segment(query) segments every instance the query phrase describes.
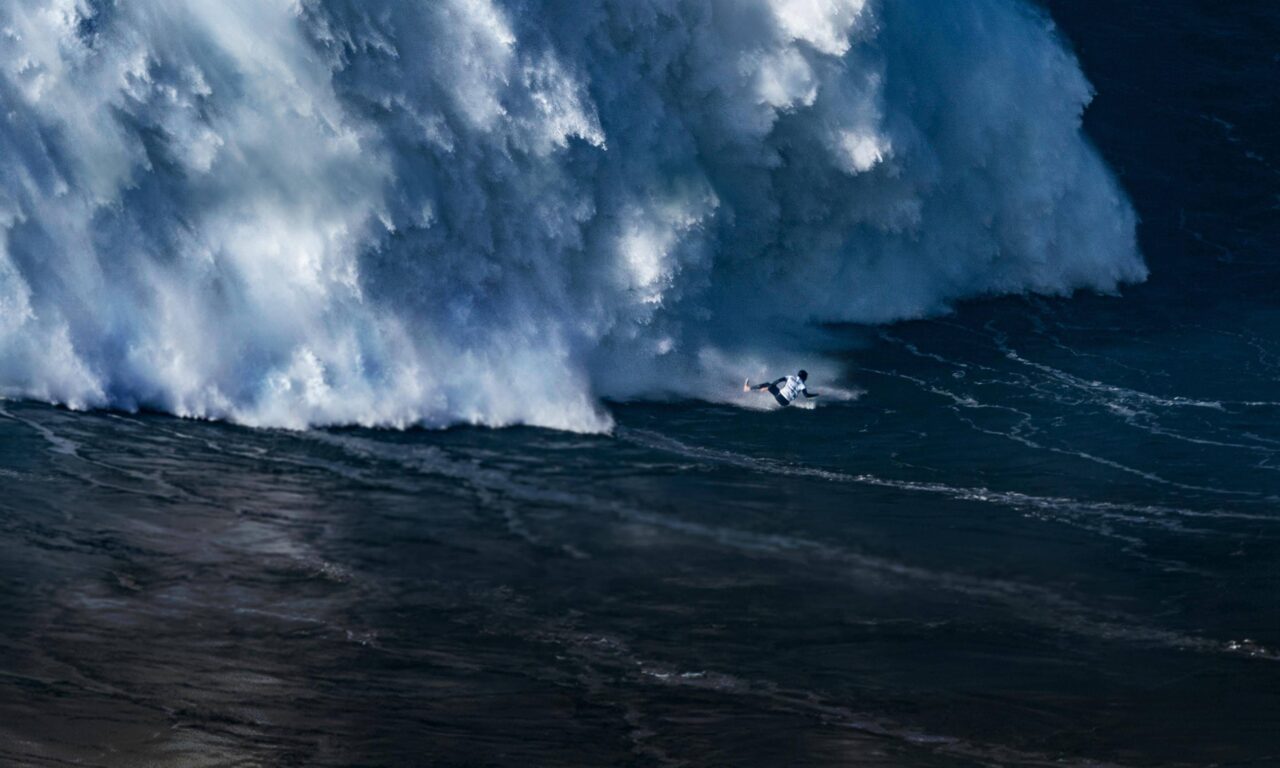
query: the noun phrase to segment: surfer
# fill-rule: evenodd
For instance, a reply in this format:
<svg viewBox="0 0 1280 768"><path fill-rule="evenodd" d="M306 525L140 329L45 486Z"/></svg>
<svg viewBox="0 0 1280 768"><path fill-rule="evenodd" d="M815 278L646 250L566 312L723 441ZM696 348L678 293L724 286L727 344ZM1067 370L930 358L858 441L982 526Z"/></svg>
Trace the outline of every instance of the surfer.
<svg viewBox="0 0 1280 768"><path fill-rule="evenodd" d="M751 387L748 380L744 381L743 392L752 390L763 391L767 390L782 407L789 406L801 393L807 398L819 397L819 393L811 392L807 389L805 382L808 376L806 370L801 370L795 375L787 375L772 382Z"/></svg>

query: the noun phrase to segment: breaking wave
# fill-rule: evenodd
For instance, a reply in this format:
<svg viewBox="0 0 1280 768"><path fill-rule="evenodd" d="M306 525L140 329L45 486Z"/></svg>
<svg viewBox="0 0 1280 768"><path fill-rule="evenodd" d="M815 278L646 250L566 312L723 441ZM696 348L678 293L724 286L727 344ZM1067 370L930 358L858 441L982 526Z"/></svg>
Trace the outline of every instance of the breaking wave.
<svg viewBox="0 0 1280 768"><path fill-rule="evenodd" d="M257 425L521 423L588 431L610 428L601 398L730 394L742 376L803 365L822 373L810 324L833 321L880 323L937 312L963 297L1014 292L1108 291L1145 277L1130 203L1080 130L1091 88L1045 14L1020 0L62 0L10 0L0 12L0 392L84 407L148 408Z"/></svg>

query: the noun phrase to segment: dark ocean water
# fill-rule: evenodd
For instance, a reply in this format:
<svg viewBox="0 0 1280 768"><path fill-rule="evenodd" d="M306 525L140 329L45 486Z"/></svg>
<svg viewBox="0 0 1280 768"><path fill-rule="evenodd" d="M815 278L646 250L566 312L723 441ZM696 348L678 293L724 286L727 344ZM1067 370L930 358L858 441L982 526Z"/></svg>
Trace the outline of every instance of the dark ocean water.
<svg viewBox="0 0 1280 768"><path fill-rule="evenodd" d="M1150 281L1117 297L1019 298L969 303L947 317L884 328L829 328L830 348L850 364L840 387L863 391L860 399L774 413L692 402L610 405L619 425L614 436L588 437L533 429L273 432L145 414L81 413L11 401L0 412L0 764L109 766L584 765L1280 765L1280 148L1280 16L1269 3L1049 3L1099 93L1085 124L1139 209Z"/></svg>

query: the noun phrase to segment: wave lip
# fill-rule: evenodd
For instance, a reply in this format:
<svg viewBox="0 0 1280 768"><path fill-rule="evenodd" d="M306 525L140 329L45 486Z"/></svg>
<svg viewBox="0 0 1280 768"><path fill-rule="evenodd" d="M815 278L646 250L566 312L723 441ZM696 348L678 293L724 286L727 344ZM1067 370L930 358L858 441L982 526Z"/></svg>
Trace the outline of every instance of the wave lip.
<svg viewBox="0 0 1280 768"><path fill-rule="evenodd" d="M611 427L600 398L723 396L741 376L813 360L806 324L827 321L881 323L943 311L958 298L1016 292L1110 291L1147 275L1136 247L1134 210L1079 127L1092 90L1045 15L1020 0L834 0L647 0L401 3L394 0L173 1L17 0L0 9L0 98L10 107L0 140L0 393L86 407L144 408L266 426L530 424L591 432Z"/></svg>

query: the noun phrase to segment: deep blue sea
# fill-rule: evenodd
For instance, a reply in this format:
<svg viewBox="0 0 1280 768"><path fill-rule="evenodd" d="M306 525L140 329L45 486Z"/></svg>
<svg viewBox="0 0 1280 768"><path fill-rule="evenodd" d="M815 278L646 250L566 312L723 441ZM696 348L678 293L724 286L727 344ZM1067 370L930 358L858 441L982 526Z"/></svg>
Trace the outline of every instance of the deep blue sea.
<svg viewBox="0 0 1280 768"><path fill-rule="evenodd" d="M753 410L708 398L606 398L614 428L598 435L538 428L280 429L170 416L150 408L72 410L19 396L0 403L0 765L31 766L1280 766L1280 27L1280 12L1269 2L1050 0L1046 5L1097 93L1083 127L1133 203L1148 279L1110 293L963 299L950 311L899 323L827 323L813 334L826 365L809 385L857 395L784 410Z"/></svg>

